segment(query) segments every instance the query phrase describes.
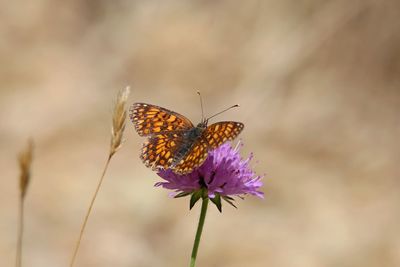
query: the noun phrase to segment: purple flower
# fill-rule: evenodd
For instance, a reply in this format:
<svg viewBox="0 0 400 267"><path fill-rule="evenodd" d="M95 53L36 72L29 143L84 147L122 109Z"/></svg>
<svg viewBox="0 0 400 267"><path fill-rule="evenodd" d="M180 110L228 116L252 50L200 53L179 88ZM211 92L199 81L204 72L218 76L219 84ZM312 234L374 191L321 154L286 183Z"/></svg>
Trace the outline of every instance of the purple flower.
<svg viewBox="0 0 400 267"><path fill-rule="evenodd" d="M259 190L262 185L261 176L256 175L254 171L250 168L249 163L253 157L252 153L247 159L242 159L239 153L239 149L240 145L233 149L230 143L225 143L216 149L210 152L204 163L190 174L182 175L177 174L170 170L162 170L157 174L166 181L156 183L155 186L160 186L164 188L174 190L171 196L178 197L192 195L191 208L200 197L208 197L221 211L221 198L233 206L233 196L241 197L248 194L263 198L264 194Z"/></svg>

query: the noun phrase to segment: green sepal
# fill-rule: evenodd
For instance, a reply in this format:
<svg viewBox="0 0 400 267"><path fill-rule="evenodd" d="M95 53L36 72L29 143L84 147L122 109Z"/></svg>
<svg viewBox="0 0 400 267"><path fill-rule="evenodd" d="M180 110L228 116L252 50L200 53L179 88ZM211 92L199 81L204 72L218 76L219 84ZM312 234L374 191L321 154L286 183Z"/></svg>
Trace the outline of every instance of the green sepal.
<svg viewBox="0 0 400 267"><path fill-rule="evenodd" d="M236 205L233 204L234 200L235 201L232 197L226 196L222 196L222 197L224 200L235 208L237 209Z"/></svg>
<svg viewBox="0 0 400 267"><path fill-rule="evenodd" d="M203 190L198 190L194 192L193 192L191 196L190 203L190 210L191 210L199 199L202 198L203 192Z"/></svg>
<svg viewBox="0 0 400 267"><path fill-rule="evenodd" d="M189 192L182 192L178 194L175 196L173 197L175 198L179 198L187 196L193 193L193 191Z"/></svg>
<svg viewBox="0 0 400 267"><path fill-rule="evenodd" d="M210 198L210 200L214 203L218 210L222 213L222 208L221 197L219 193L216 193L214 198Z"/></svg>

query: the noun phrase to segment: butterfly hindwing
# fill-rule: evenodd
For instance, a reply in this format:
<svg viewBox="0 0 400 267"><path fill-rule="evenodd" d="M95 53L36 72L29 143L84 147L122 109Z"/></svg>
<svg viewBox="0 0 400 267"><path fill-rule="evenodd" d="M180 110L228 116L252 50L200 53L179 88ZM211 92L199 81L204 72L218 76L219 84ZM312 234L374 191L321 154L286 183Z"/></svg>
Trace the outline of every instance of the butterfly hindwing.
<svg viewBox="0 0 400 267"><path fill-rule="evenodd" d="M130 118L134 125L136 130L140 136L146 136L167 131L177 131L188 130L194 127L189 119L182 115L164 108L154 105L143 103L134 103L130 109Z"/></svg>
<svg viewBox="0 0 400 267"><path fill-rule="evenodd" d="M192 146L188 153L185 156L177 165L172 168L175 173L184 174L192 172L194 169L202 165L202 163L206 160L208 153L208 147L207 140L203 138L199 138Z"/></svg>
<svg viewBox="0 0 400 267"><path fill-rule="evenodd" d="M147 167L154 169L152 170L167 169L170 167L177 149L182 145L182 132L172 133L168 133L161 134L156 134L150 137L143 145L140 157Z"/></svg>
<svg viewBox="0 0 400 267"><path fill-rule="evenodd" d="M244 124L239 122L229 121L221 121L223 122L218 122L211 125L207 127L202 136L206 141L208 145L209 149L214 149L221 145L227 141L230 141L236 138L244 128Z"/></svg>

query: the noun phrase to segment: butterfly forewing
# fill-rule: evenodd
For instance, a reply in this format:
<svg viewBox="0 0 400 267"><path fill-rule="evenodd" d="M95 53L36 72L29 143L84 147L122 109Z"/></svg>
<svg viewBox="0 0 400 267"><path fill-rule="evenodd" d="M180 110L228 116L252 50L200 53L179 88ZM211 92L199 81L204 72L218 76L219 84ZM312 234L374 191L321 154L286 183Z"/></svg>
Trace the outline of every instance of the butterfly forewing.
<svg viewBox="0 0 400 267"><path fill-rule="evenodd" d="M142 103L136 103L131 106L130 111L130 118L134 125L136 130L140 136L145 136L158 133L161 133L165 131L177 131L188 130L194 127L190 120L182 115L161 107L154 105Z"/></svg>
<svg viewBox="0 0 400 267"><path fill-rule="evenodd" d="M227 121L218 122L211 125L207 127L202 136L206 141L208 145L209 149L214 149L221 145L227 141L230 141L236 138L244 128L244 124L239 122Z"/></svg>

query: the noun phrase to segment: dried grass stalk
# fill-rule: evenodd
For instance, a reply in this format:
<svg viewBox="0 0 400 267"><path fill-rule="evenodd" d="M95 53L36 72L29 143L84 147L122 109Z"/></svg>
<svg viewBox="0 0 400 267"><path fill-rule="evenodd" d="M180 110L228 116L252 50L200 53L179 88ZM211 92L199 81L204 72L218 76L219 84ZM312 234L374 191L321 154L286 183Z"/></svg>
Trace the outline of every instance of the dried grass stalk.
<svg viewBox="0 0 400 267"><path fill-rule="evenodd" d="M33 156L33 141L29 139L26 149L21 152L18 157L18 161L20 169L19 190L20 188L19 211L18 230L17 237L18 235L16 258L16 267L20 267L22 264L22 253L23 237L24 215L24 202L31 176L31 167Z"/></svg>
<svg viewBox="0 0 400 267"><path fill-rule="evenodd" d="M114 154L120 149L123 143L123 133L125 128L126 118L126 103L130 90L129 86L124 89L119 91L114 108L112 121L112 125L111 134L112 134L111 141L109 156L108 157L101 176L96 188L95 192L92 198L83 222L80 232L78 240L76 244L72 258L70 263L70 267L73 267L76 259L77 254L79 250L81 241L90 215L95 201L103 181L111 159Z"/></svg>

